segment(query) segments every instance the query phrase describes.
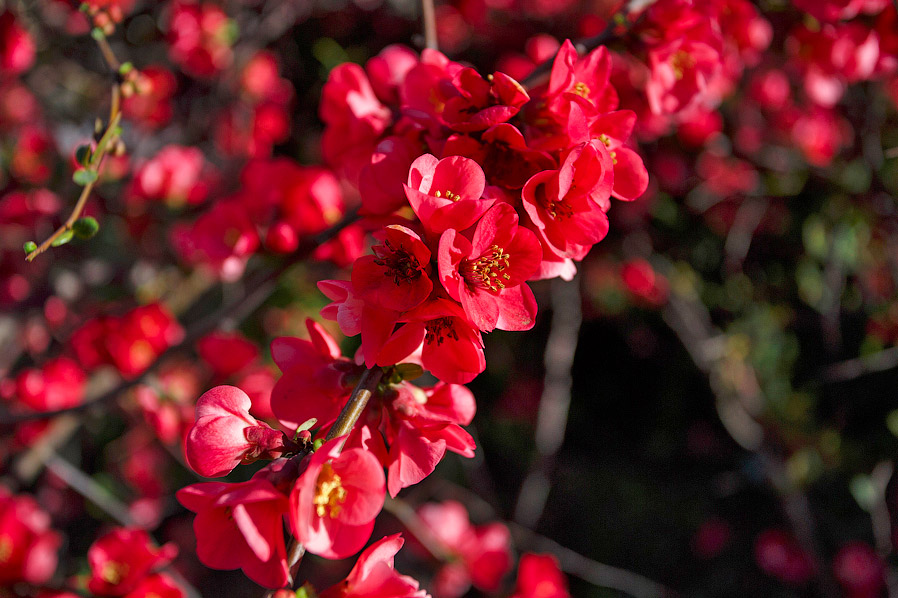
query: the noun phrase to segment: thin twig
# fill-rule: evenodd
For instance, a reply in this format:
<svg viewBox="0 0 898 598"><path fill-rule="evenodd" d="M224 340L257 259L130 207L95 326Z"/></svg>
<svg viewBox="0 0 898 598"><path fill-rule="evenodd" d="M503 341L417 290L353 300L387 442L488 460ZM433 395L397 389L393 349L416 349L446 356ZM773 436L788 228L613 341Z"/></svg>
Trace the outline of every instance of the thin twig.
<svg viewBox="0 0 898 598"><path fill-rule="evenodd" d="M436 23L436 18L434 4L434 0L421 0L422 15L425 46L426 48L438 50L438 43Z"/></svg>
<svg viewBox="0 0 898 598"><path fill-rule="evenodd" d="M369 400L383 376L383 370L376 366L364 372L338 417L328 433L326 439L327 441L349 434L364 410Z"/></svg>
<svg viewBox="0 0 898 598"><path fill-rule="evenodd" d="M47 468L76 492L94 504L122 526L131 527L135 526L136 522L125 504L84 472L53 452L46 462ZM167 565L163 570L184 590L188 598L202 598L200 592L191 584L171 565Z"/></svg>
<svg viewBox="0 0 898 598"><path fill-rule="evenodd" d="M520 488L513 520L527 527L534 527L543 513L551 486L550 477L554 470L557 454L564 440L571 398L572 370L582 320L581 299L579 277L568 282L558 279L551 282L552 319L544 356L545 373L544 386L539 406L535 432L535 442L538 455Z"/></svg>
<svg viewBox="0 0 898 598"><path fill-rule="evenodd" d="M453 554L424 522L412 506L407 502L401 499L387 497L383 509L398 519L410 534L416 538L433 557L442 562L448 562L453 558Z"/></svg>

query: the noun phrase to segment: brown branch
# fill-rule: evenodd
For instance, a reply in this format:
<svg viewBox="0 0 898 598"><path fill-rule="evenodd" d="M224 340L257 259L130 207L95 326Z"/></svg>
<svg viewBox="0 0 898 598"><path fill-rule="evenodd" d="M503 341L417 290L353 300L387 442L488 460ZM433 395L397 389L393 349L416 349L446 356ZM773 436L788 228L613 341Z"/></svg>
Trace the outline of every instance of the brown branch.
<svg viewBox="0 0 898 598"><path fill-rule="evenodd" d="M346 404L328 433L326 439L327 441L349 434L364 410L369 400L383 376L383 370L376 366L367 370L363 373Z"/></svg>
<svg viewBox="0 0 898 598"><path fill-rule="evenodd" d="M350 432L363 412L369 400L383 376L383 369L376 367L368 369L363 373L339 416L325 439L330 440L344 436ZM297 584L296 574L306 549L291 535L288 547L288 561L290 572L288 583L295 589ZM264 594L265 598L272 598L277 590L269 590Z"/></svg>
<svg viewBox="0 0 898 598"><path fill-rule="evenodd" d="M569 282L558 279L551 282L552 319L544 356L545 374L543 391L540 400L535 432L535 442L538 455L520 488L514 513L514 521L528 527L534 527L543 513L551 486L550 477L555 468L557 454L564 440L571 398L572 370L582 320L581 299L579 277Z"/></svg>
<svg viewBox="0 0 898 598"><path fill-rule="evenodd" d="M422 16L424 35L425 47L429 49L438 49L438 41L436 23L436 17L435 13L434 0L421 0Z"/></svg>
<svg viewBox="0 0 898 598"><path fill-rule="evenodd" d="M111 96L109 121L104 133L98 142L95 152L91 155L90 160L85 169L94 172L97 178L85 185L71 213L65 222L49 237L26 255L26 261L31 262L39 255L48 250L62 235L72 230L73 226L81 215L93 188L100 176L103 160L108 149L113 145L118 134L117 130L121 119L121 92L120 85L117 81L112 87ZM117 77L121 64L113 53L105 36L95 39L108 65Z"/></svg>

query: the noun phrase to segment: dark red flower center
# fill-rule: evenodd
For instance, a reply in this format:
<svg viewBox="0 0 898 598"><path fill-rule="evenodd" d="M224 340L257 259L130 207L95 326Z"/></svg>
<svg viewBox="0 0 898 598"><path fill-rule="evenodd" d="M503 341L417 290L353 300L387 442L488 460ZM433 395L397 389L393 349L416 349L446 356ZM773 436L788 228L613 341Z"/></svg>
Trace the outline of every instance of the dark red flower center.
<svg viewBox="0 0 898 598"><path fill-rule="evenodd" d="M395 284L400 284L400 282L410 282L419 278L422 274L420 264L417 258L401 247L397 248L392 245L387 239L383 245L373 247L372 249L376 257L373 263L385 268L385 276L392 278Z"/></svg>

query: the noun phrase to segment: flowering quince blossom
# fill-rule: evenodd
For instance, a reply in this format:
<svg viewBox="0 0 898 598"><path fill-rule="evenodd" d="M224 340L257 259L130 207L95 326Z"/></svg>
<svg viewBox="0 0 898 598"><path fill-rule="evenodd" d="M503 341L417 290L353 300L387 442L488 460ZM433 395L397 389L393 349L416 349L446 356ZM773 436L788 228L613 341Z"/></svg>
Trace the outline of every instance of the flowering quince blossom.
<svg viewBox="0 0 898 598"><path fill-rule="evenodd" d="M510 547L511 539L509 529L499 522L476 527L471 525L465 507L456 501L447 501L441 504L426 504L418 509L418 515L436 537L457 559L443 566L437 573L434 583L435 594L447 598L461 596L473 585L482 591L492 593L497 591L505 574L510 570L512 563Z"/></svg>
<svg viewBox="0 0 898 598"><path fill-rule="evenodd" d="M289 579L283 530L283 518L288 508L288 498L263 477L264 470L247 483L235 484L214 482L197 484L178 490L177 497L182 505L197 514L193 524L197 539L197 555L204 564L215 569L242 569L249 578L263 586L271 588L282 587Z"/></svg>
<svg viewBox="0 0 898 598"><path fill-rule="evenodd" d="M147 575L169 563L178 554L175 544L166 544L160 548L154 544L146 531L128 528L115 528L94 542L89 549L87 556L91 572L91 576L87 583L88 590L98 596L123 596L134 591Z"/></svg>
<svg viewBox="0 0 898 598"><path fill-rule="evenodd" d="M399 533L384 538L372 544L361 553L356 563L345 580L319 594L319 598L430 598L425 590L419 588L418 582L411 577L399 574L394 568L394 557L405 542Z"/></svg>
<svg viewBox="0 0 898 598"><path fill-rule="evenodd" d="M248 413L252 403L248 395L240 389L232 386L218 386L204 393L196 403L196 422L188 434L185 449L186 460L196 472L207 477L217 477L225 475L240 463L250 463L260 458L273 458L279 456L284 446L283 433L273 429L263 422L257 420Z"/></svg>
<svg viewBox="0 0 898 598"><path fill-rule="evenodd" d="M541 260L542 252L539 242L533 232L518 225L518 216L509 204L500 203L489 210L478 222L470 240L454 229L445 230L440 238L438 259L440 279L443 286L453 299L460 301L469 320L481 330L489 332L496 327L505 330L527 330L534 325L537 306L532 292L524 282L536 272Z"/></svg>
<svg viewBox="0 0 898 598"><path fill-rule="evenodd" d="M36 584L46 583L53 574L57 565L57 552L62 540L61 536L50 528L50 517L42 510L34 499L27 495L14 495L0 485L0 553L3 557L0 561L0 584L10 584L20 581Z"/></svg>
<svg viewBox="0 0 898 598"><path fill-rule="evenodd" d="M344 438L330 440L312 455L290 494L289 521L294 535L309 552L328 558L345 558L359 551L368 540L373 529L375 518L382 508L385 494L385 478L382 467L374 455L362 449L351 449L340 452L340 446Z"/></svg>
<svg viewBox="0 0 898 598"><path fill-rule="evenodd" d="M422 224L431 232L438 233L450 228L465 229L471 225L493 205L494 199L481 199L486 185L483 169L473 160L458 156L453 156L438 160L434 155L424 154L415 160L411 165L405 190L409 202Z"/></svg>

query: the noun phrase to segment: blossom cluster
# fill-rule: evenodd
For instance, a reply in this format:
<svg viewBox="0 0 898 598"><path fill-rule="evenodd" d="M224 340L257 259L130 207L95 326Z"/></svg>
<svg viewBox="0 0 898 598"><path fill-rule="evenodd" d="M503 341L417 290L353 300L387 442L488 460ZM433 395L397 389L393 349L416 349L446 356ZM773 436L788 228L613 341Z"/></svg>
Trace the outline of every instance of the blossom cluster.
<svg viewBox="0 0 898 598"><path fill-rule="evenodd" d="M556 54L549 82L529 91L500 71L485 77L435 51L425 50L419 58L403 47L389 47L362 68L350 63L333 70L324 88L321 117L327 125L322 140L325 157L348 178L357 177L364 214L394 221L377 232L373 254L356 259L350 281L320 281L319 288L334 302L322 311L323 317L337 321L344 335L361 335L359 358L369 367L416 361L446 383L467 383L484 369L482 333L496 329L518 331L533 327L538 306L526 281L556 277L573 278L577 263L607 234L610 197L631 201L644 191L649 180L641 158L626 145L635 124L635 113L619 109L616 91L610 83L611 57L603 46L580 58L571 42L565 42Z"/></svg>
<svg viewBox="0 0 898 598"><path fill-rule="evenodd" d="M271 390L270 409L284 432L251 415L252 399L238 387L218 385L197 401L195 423L186 436L186 460L197 473L209 477L225 476L239 464L272 459L246 483L197 483L178 492L179 501L195 513L198 557L211 568L240 568L254 581L273 589L287 584L290 574L282 522L286 518L292 536L306 551L328 558L344 558L356 553L367 543L387 492L392 496L430 475L448 450L472 458L475 442L461 426L471 423L476 408L473 395L463 385L485 369L482 332L527 330L534 325L538 305L526 281L556 277L573 278L577 263L607 234L611 196L630 201L644 192L649 178L640 156L626 145L635 124L634 112L619 109L615 88L610 84L611 56L602 47L581 58L571 42L562 44L547 82L529 91L502 71L485 77L435 51L425 50L420 57L407 48L392 45L363 67L344 63L332 71L322 92L323 152L337 172L359 186L365 220L380 223L372 253L353 259L351 280L321 280L319 287L333 302L321 311L349 336L361 334L361 347L353 360L343 356L335 340L317 322L307 321L309 339L277 338L270 353L283 374ZM422 518L445 532L454 528L455 534L441 539L461 561L442 572L442 595L460 595L468 584L494 591L510 566L508 531L502 526L471 531L463 508L458 504L422 510ZM252 196L258 223L280 212L290 232L292 223L320 226L324 207L308 212L308 201L286 203L275 182L301 174L289 162L252 163L245 171L245 196ZM335 439L332 429L357 385L374 371L378 372L370 399L348 434ZM441 380L431 388L412 384L425 368ZM273 249L294 250L296 237L281 236L282 248L272 242L273 225L267 244ZM335 190L325 171L308 188ZM234 223L209 222L212 236ZM290 221L291 205L304 209ZM415 582L406 595L419 595ZM247 220L246 235L255 229Z"/></svg>

